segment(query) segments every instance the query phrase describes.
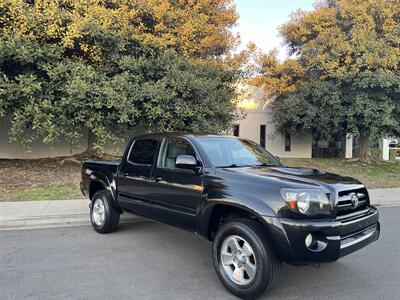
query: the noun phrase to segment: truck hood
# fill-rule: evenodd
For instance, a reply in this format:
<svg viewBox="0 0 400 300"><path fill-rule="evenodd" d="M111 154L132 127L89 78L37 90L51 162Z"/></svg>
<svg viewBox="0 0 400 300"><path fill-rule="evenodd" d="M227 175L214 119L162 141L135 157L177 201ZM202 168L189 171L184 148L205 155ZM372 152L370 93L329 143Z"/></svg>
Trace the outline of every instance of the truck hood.
<svg viewBox="0 0 400 300"><path fill-rule="evenodd" d="M355 179L350 177L346 177L331 173L326 173L315 169L294 167L246 167L244 168L234 168L228 169L232 172L239 173L243 175L254 176L267 179L281 180L288 183L298 184L302 184L310 186L334 186L339 189L346 189L362 185L362 183Z"/></svg>

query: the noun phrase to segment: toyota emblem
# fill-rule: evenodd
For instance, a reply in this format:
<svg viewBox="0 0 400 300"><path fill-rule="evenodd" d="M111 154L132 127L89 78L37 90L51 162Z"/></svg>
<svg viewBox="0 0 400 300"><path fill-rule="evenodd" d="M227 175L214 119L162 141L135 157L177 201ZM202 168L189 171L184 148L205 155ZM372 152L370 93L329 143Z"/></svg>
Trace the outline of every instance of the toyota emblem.
<svg viewBox="0 0 400 300"><path fill-rule="evenodd" d="M353 193L351 196L351 202L353 207L355 208L357 207L359 203L359 199L357 195L358 194Z"/></svg>

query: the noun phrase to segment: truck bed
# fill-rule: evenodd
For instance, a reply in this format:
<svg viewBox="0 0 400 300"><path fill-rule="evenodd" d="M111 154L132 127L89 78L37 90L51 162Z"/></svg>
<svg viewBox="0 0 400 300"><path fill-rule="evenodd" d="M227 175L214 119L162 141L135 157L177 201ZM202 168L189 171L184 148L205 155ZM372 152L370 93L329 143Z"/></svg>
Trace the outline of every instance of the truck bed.
<svg viewBox="0 0 400 300"><path fill-rule="evenodd" d="M120 160L114 160L116 161L108 160L103 160L99 161L91 160L85 160L83 163L83 169L89 172L85 173L90 174L90 171L94 172L101 172L99 173L106 175L108 178L111 173L114 177L120 164Z"/></svg>
<svg viewBox="0 0 400 300"><path fill-rule="evenodd" d="M115 187L115 182L117 177L118 170L121 160L100 160L102 161L94 160L84 160L82 168L82 181L81 188L83 193L87 198L89 195L90 185L91 181L91 177L95 177L104 184L105 187L109 186ZM114 188L112 192L115 193L115 188Z"/></svg>
<svg viewBox="0 0 400 300"><path fill-rule="evenodd" d="M86 160L85 159L84 164L88 163L86 164L94 164L98 165L96 164L111 165L119 165L121 161L119 160Z"/></svg>

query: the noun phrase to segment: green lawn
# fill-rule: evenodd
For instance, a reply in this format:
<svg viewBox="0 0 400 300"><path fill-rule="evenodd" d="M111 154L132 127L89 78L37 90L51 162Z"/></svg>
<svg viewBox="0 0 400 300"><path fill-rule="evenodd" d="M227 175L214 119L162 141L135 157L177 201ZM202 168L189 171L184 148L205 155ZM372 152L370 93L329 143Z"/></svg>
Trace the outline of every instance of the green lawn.
<svg viewBox="0 0 400 300"><path fill-rule="evenodd" d="M56 186L40 187L36 186L28 187L23 188L14 190L5 190L8 200L20 201L29 200L35 201L46 200L62 200L71 199L82 198L82 195L79 189L64 185L54 185Z"/></svg>
<svg viewBox="0 0 400 300"><path fill-rule="evenodd" d="M368 188L391 188L400 187L400 161L380 162L376 162L372 164L365 164L358 161L352 161L341 159L321 159L315 158L313 159L282 159L282 162L287 166L292 166L314 168L326 172L336 173L341 175L354 177L364 183Z"/></svg>
<svg viewBox="0 0 400 300"><path fill-rule="evenodd" d="M72 199L83 198L78 185L81 180L81 162L68 161L63 158L47 158L49 159L25 160L0 160L0 201L44 200L53 200Z"/></svg>

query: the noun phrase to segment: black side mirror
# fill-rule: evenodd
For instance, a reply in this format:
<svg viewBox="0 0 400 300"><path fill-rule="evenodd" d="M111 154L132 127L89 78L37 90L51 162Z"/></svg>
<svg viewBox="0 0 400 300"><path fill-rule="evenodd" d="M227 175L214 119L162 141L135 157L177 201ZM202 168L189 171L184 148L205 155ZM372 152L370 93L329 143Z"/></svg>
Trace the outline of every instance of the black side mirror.
<svg viewBox="0 0 400 300"><path fill-rule="evenodd" d="M175 164L176 168L192 170L197 170L199 167L196 158L190 155L178 155L176 159Z"/></svg>

